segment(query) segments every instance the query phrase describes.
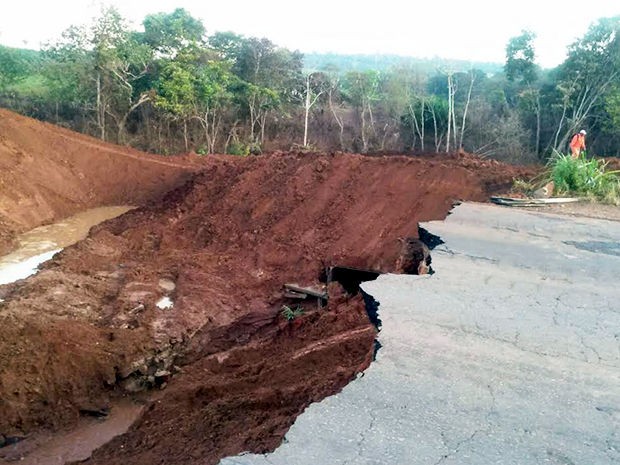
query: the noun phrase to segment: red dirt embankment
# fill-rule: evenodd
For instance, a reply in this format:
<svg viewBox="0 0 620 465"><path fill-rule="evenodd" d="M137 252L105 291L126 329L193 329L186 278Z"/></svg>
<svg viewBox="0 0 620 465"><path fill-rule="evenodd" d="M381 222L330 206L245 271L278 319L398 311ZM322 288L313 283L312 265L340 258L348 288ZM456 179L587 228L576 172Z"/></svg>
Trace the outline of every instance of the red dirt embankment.
<svg viewBox="0 0 620 465"><path fill-rule="evenodd" d="M61 427L73 424L80 410L102 409L112 396L168 383L130 431L95 453L93 463L109 464L123 463L214 464L223 456L247 450L262 451L275 447L298 413L310 402L338 391L370 362L375 331L366 317L360 297L348 298L332 283L328 310L317 310L314 304L305 304L306 314L289 324L279 315L283 304L294 305L283 297L282 284L316 285L323 266L336 265L394 271L400 247L399 237L417 236L417 221L444 218L456 199L485 201L490 194L507 191L514 177L527 177L531 171L463 155L416 158L274 154L255 158L209 157L203 172L156 204L135 210L92 229L89 237L59 254L43 271L10 290L0 310L0 433L18 434L44 427ZM173 308L159 309L155 303L165 295L174 302Z"/></svg>
<svg viewBox="0 0 620 465"><path fill-rule="evenodd" d="M16 234L71 215L92 207L108 205L139 205L160 196L179 184L192 170L192 165L186 160L145 154L134 150L105 143L93 138L12 113L0 108L0 255L7 253L16 246L15 239Z"/></svg>

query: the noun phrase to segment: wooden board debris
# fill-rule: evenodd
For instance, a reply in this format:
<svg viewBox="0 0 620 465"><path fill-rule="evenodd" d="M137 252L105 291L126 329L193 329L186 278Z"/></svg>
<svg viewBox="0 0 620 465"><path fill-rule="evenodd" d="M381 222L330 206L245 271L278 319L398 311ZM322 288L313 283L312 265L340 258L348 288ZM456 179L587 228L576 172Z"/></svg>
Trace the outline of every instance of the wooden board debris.
<svg viewBox="0 0 620 465"><path fill-rule="evenodd" d="M298 294L304 294L315 297L324 299L328 299L328 294L323 290L300 286L296 284L287 283L283 285L288 292L292 292Z"/></svg>
<svg viewBox="0 0 620 465"><path fill-rule="evenodd" d="M552 204L557 204L578 202L582 200L581 198L550 198L544 199L522 198L496 197L490 197L490 201L499 205L508 206L537 207Z"/></svg>

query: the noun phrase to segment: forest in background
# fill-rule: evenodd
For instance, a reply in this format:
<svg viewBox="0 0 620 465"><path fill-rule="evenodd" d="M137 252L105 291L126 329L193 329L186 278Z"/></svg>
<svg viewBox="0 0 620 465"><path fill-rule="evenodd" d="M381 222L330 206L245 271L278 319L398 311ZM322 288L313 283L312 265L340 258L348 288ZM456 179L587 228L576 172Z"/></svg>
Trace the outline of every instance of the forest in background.
<svg viewBox="0 0 620 465"><path fill-rule="evenodd" d="M231 32L216 32L208 36L204 24L183 9L145 16L141 31L133 30L114 8L107 8L90 24L69 27L59 39L38 51L0 47L0 106L107 140L166 155L180 152L245 154L282 149L335 150L365 153L390 152L447 152L460 150L519 164L545 159L555 150L566 152L569 138L582 128L588 131L588 153L603 156L620 156L620 16L602 19L591 25L587 33L568 48L566 60L556 68L544 71L535 65L534 34L526 30L508 41L504 65L408 59L392 56L307 55L278 46L266 38L247 37Z"/></svg>

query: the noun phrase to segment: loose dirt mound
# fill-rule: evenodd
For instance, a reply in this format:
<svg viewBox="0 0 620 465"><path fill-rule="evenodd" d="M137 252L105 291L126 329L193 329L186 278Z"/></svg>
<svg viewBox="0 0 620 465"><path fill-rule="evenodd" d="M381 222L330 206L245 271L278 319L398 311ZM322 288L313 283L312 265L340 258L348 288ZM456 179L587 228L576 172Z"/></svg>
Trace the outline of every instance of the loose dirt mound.
<svg viewBox="0 0 620 465"><path fill-rule="evenodd" d="M127 433L96 453L92 463L216 463L222 456L246 450L263 451L275 447L297 414L311 402L337 391L370 363L375 331L366 317L361 298L345 296L337 284L330 285L329 309L317 309L315 302L304 303L305 315L287 323L279 314L283 305L296 305L282 296L284 282L316 287L324 266L335 265L387 271L395 270L402 238L417 236L417 222L443 218L457 199L485 201L490 194L507 191L514 177L528 177L530 171L464 155L415 158L275 154L256 158L210 157L204 172L165 197L162 203L133 211L92 229L89 238L62 252L36 276L12 288L0 306L0 416L0 433L20 434L42 427L61 427L73 424L80 410L102 409L111 397L144 388L167 386L150 404L141 420ZM167 296L174 306L163 310L155 304Z"/></svg>
<svg viewBox="0 0 620 465"><path fill-rule="evenodd" d="M188 161L155 156L101 142L95 139L0 109L0 254L6 253L15 246L14 242L15 234L95 206L128 204L139 205L170 190L192 169Z"/></svg>

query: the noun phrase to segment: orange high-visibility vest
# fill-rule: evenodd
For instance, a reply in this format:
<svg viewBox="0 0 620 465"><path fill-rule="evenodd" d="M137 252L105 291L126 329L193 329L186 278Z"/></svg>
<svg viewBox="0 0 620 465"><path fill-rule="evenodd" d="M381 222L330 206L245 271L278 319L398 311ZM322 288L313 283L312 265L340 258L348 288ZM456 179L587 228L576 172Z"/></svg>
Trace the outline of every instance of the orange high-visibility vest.
<svg viewBox="0 0 620 465"><path fill-rule="evenodd" d="M573 136L573 137L570 143L570 148L572 149L576 149L585 150L585 136L582 134L578 133Z"/></svg>

